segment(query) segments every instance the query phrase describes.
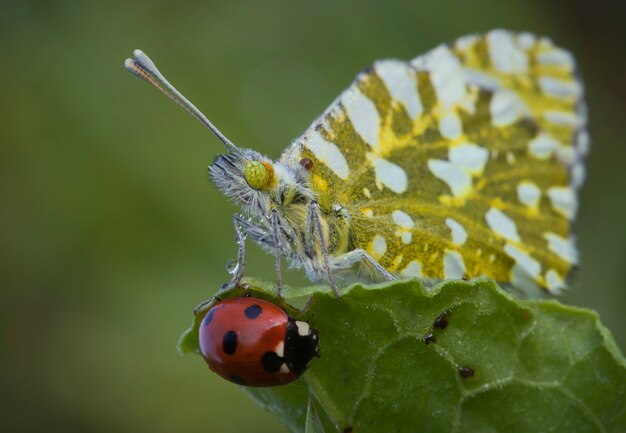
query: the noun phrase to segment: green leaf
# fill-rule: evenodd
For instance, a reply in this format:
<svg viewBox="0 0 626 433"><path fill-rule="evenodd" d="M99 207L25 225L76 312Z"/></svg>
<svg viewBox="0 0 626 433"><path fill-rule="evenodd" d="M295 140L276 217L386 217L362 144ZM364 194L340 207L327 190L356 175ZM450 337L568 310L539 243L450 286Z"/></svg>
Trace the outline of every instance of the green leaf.
<svg viewBox="0 0 626 433"><path fill-rule="evenodd" d="M325 431L386 432L568 432L625 432L626 428L626 363L608 330L602 326L595 312L566 306L551 300L519 300L505 292L490 280L448 281L427 290L418 280L405 280L370 286L354 285L344 290L341 298L335 299L324 286L285 290L285 300L278 302L297 318L307 320L320 331L320 356L301 379L289 385L275 388L246 388L247 392L263 407L279 416L293 432L305 431L309 394L314 397L314 404ZM193 326L182 337L178 348L183 352L198 352L197 329L205 306L195 318ZM274 284L247 279L254 296L273 299ZM294 310L286 304L310 298L310 302L303 311ZM225 297L241 295L239 288L228 293ZM440 315L439 327L432 326Z"/></svg>

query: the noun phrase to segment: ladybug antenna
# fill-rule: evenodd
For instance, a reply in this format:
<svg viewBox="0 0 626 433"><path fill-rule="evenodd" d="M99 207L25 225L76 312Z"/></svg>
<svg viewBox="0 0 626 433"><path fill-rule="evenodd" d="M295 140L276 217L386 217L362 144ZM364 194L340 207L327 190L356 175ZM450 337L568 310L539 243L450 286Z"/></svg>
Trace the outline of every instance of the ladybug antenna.
<svg viewBox="0 0 626 433"><path fill-rule="evenodd" d="M138 49L133 52L134 58L128 58L124 63L125 68L132 73L150 84L174 101L178 105L199 121L206 127L224 144L228 151L237 153L240 150L214 126L199 109L198 109L188 100L172 85L167 80L159 71L151 59L142 51Z"/></svg>

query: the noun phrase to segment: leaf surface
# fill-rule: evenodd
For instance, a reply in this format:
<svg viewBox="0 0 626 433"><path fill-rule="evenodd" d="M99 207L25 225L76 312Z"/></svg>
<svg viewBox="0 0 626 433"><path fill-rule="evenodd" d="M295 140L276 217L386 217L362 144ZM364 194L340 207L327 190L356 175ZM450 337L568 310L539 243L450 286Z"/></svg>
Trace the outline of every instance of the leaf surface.
<svg viewBox="0 0 626 433"><path fill-rule="evenodd" d="M304 432L308 414L308 431L375 433L427 431L432 433L443 432L622 432L626 431L626 363L610 334L593 311L566 306L551 300L518 300L489 280L449 281L427 289L417 280L403 280L372 286L354 285L344 289L341 299L335 299L324 286L285 290L285 302L292 303L310 298L308 305L301 311L281 303L296 318L309 321L320 332L320 355L301 379L289 385L275 388L246 388L247 392L263 407L279 416L293 432ZM198 352L198 327L207 305L195 317L193 326L182 336L178 346L181 352ZM246 279L254 296L272 299L274 291L272 283ZM310 411L314 405L322 427ZM226 296L239 296L242 291L234 290ZM309 408L309 395L314 400Z"/></svg>

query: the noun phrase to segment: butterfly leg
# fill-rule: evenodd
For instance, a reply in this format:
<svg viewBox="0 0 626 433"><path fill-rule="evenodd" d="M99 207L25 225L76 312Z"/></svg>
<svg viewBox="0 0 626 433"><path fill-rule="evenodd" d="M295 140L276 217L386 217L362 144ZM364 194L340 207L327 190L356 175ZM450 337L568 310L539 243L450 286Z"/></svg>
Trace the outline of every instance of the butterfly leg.
<svg viewBox="0 0 626 433"><path fill-rule="evenodd" d="M336 297L339 299L340 295L332 273L326 242L323 233L319 212L319 207L316 201L312 201L308 209L307 226L311 231L310 244L306 247L305 252L311 254L313 249L313 243L317 237L319 239L323 260L323 266L326 271L328 280Z"/></svg>
<svg viewBox="0 0 626 433"><path fill-rule="evenodd" d="M221 292L238 286L244 276L245 268L245 236L240 226L240 223L245 222L241 216L236 214L232 216L232 222L236 232L238 249L237 256L237 262L233 276L229 282L222 285L215 296L213 298L203 301L194 308L194 314L197 314L198 311L215 300L219 300L218 296Z"/></svg>
<svg viewBox="0 0 626 433"><path fill-rule="evenodd" d="M279 227L278 214L276 210L272 210L271 219L271 224L272 230L275 249L275 260L276 277L277 293L277 297L281 297L282 291L281 263L280 261L281 253L281 249L279 231Z"/></svg>
<svg viewBox="0 0 626 433"><path fill-rule="evenodd" d="M209 304L210 304L215 301L221 301L221 298L216 294L215 296L210 299L204 301L199 304L194 308L193 313L195 315L197 315L199 311Z"/></svg>
<svg viewBox="0 0 626 433"><path fill-rule="evenodd" d="M386 280L394 280L397 278L390 273L363 249L355 249L339 256L333 258L331 264L332 269L340 270L349 268L353 266L364 262L372 266L375 271Z"/></svg>
<svg viewBox="0 0 626 433"><path fill-rule="evenodd" d="M238 286L245 273L245 237L240 225L242 218L244 218L236 214L232 216L232 222L236 232L238 249L237 254L237 262L235 271L231 280L225 287L234 287Z"/></svg>

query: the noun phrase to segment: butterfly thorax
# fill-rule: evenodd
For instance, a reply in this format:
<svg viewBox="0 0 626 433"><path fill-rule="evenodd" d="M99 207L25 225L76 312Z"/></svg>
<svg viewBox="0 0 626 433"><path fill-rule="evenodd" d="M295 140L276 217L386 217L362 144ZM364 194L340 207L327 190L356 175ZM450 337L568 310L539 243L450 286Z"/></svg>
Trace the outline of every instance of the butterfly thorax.
<svg viewBox="0 0 626 433"><path fill-rule="evenodd" d="M297 268L304 268L310 278L318 282L324 278L324 256L315 229L311 212L317 213L327 249L327 254L332 256L346 252L351 248L350 233L350 217L343 204L329 202L326 195L320 195L312 180L309 170L302 165L271 161L257 152L248 149L241 150L223 155L219 155L209 169L210 178L222 192L243 209L244 218L240 218L239 222L247 236L268 252L275 252L278 244L279 252L287 258L291 266ZM273 228L272 222L273 214L275 214L277 229Z"/></svg>

